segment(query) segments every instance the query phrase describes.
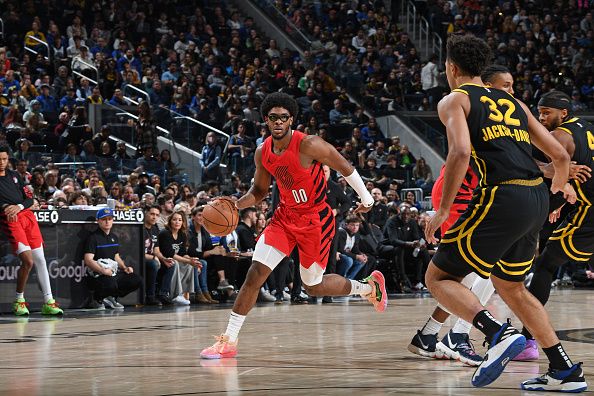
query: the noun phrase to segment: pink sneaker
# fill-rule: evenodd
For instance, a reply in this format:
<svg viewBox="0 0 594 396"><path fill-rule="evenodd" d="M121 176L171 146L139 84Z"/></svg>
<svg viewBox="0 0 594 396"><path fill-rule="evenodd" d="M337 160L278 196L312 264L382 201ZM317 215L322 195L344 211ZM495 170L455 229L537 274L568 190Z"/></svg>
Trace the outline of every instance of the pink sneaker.
<svg viewBox="0 0 594 396"><path fill-rule="evenodd" d="M366 278L362 281L366 281L372 286L372 291L367 297L368 301L373 304L376 311L379 312L384 312L387 306L388 299L387 294L385 287L385 280L383 274L379 271L376 270L371 273L369 277Z"/></svg>
<svg viewBox="0 0 594 396"><path fill-rule="evenodd" d="M516 361L533 361L539 359L539 353L538 346L537 342L533 339L528 339L525 347L523 351L511 360Z"/></svg>
<svg viewBox="0 0 594 396"><path fill-rule="evenodd" d="M225 335L215 336L217 342L213 345L201 351L200 356L204 359L215 359L232 358L237 355L237 342L230 342L229 337Z"/></svg>

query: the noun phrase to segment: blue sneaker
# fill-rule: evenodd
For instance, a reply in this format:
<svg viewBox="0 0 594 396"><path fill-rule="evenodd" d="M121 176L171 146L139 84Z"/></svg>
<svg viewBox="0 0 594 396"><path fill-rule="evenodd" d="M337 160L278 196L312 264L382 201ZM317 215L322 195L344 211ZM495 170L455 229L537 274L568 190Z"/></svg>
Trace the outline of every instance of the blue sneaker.
<svg viewBox="0 0 594 396"><path fill-rule="evenodd" d="M483 360L474 373L472 379L472 385L476 387L483 387L490 384L498 378L504 370L506 365L517 355L522 352L526 344L526 338L513 327L508 320L508 323L503 324L500 329L493 337L490 342L486 340L489 344L489 348Z"/></svg>
<svg viewBox="0 0 594 396"><path fill-rule="evenodd" d="M522 390L536 391L552 391L572 393L579 393L587 390L587 384L584 377L583 371L581 368L582 362L574 365L570 368L566 370L556 370L549 368L548 372L540 377L525 381L521 385Z"/></svg>
<svg viewBox="0 0 594 396"><path fill-rule="evenodd" d="M436 350L437 338L437 334L433 334L423 335L419 329L416 334L413 338L407 349L411 352L420 356L432 358L442 358L441 354Z"/></svg>
<svg viewBox="0 0 594 396"><path fill-rule="evenodd" d="M472 366L479 366L484 358L476 353L472 344L469 339L469 335L465 333L454 333L451 329L436 346L436 350L440 352L443 358L448 358L453 360L457 360L465 364Z"/></svg>

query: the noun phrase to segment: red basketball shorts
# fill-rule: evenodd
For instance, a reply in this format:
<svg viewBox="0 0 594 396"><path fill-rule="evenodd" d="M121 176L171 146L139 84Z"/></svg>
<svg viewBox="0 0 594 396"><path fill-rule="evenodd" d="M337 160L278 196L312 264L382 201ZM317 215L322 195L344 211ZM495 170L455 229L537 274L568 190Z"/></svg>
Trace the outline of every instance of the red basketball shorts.
<svg viewBox="0 0 594 396"><path fill-rule="evenodd" d="M34 214L31 210L26 209L18 213L17 217L17 221L12 222L8 222L5 216L0 217L0 227L10 242L14 253L17 255L25 251L42 247L43 243L43 239L39 227L38 223Z"/></svg>
<svg viewBox="0 0 594 396"><path fill-rule="evenodd" d="M332 210L326 205L317 210L312 208L312 212L300 213L280 207L275 211L270 223L262 233L266 244L275 248L287 256L291 254L296 245L298 249L301 266L307 269L316 262L322 269L326 268L332 242L335 232L335 221Z"/></svg>

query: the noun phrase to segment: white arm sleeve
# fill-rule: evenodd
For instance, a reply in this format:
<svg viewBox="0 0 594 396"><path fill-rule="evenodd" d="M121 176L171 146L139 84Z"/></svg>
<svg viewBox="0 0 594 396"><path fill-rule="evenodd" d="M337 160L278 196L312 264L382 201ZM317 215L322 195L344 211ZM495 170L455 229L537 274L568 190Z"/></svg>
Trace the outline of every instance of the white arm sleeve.
<svg viewBox="0 0 594 396"><path fill-rule="evenodd" d="M365 207L371 207L374 203L374 199L366 188L361 178L356 169L355 169L352 174L348 176L344 176L349 185L355 190L361 201Z"/></svg>

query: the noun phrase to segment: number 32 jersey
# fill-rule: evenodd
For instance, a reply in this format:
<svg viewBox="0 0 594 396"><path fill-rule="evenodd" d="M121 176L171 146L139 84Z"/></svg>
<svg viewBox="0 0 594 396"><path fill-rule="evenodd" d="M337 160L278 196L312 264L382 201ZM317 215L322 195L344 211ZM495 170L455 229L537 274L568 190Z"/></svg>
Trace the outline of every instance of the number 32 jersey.
<svg viewBox="0 0 594 396"><path fill-rule="evenodd" d="M470 110L467 119L472 147L470 164L479 178L479 187L493 185L512 180L533 180L542 175L539 169L532 158L532 148L528 131L528 118L520 104L508 92L473 84L464 84L452 91L468 95L470 102Z"/></svg>
<svg viewBox="0 0 594 396"><path fill-rule="evenodd" d="M304 214L318 212L326 207L326 182L321 162L314 161L309 168L303 168L300 161L300 145L306 135L298 131L294 130L288 147L282 154L278 155L273 152L273 142L270 136L264 141L262 149L262 165L276 180L280 195L280 207Z"/></svg>

